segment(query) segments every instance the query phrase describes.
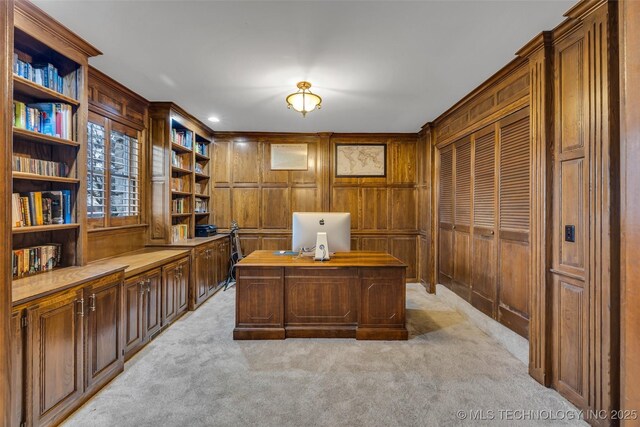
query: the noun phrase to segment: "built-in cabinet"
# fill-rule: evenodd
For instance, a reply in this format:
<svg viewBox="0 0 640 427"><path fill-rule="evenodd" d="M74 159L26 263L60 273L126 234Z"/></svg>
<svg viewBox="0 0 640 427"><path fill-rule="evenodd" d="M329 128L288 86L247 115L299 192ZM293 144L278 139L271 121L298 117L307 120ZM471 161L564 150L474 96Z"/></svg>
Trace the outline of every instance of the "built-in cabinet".
<svg viewBox="0 0 640 427"><path fill-rule="evenodd" d="M124 369L124 357L122 346L122 322L121 309L123 273L119 272L100 278L78 287L16 307L12 315L14 345L11 352L11 356L14 368L12 372L12 425L48 426L57 424L73 410L85 398L93 394Z"/></svg>
<svg viewBox="0 0 640 427"><path fill-rule="evenodd" d="M225 283L229 273L230 259L230 244L228 235L222 235L212 240L206 240L190 239L184 242L178 242L170 247L192 247L193 269L191 287L191 310L195 309L221 288ZM186 270L183 269L183 277L186 277Z"/></svg>
<svg viewBox="0 0 640 427"><path fill-rule="evenodd" d="M530 168L529 110L524 108L450 144L440 147L439 177L439 282L447 286L475 307L523 336L528 338L529 302L529 274Z"/></svg>
<svg viewBox="0 0 640 427"><path fill-rule="evenodd" d="M189 260L186 256L184 259L172 263L163 267L162 271L163 283L163 289L162 302L163 306L162 315L162 322L163 326L172 322L188 309L189 273L190 264Z"/></svg>
<svg viewBox="0 0 640 427"><path fill-rule="evenodd" d="M150 340L159 332L162 324L162 270L158 268L145 273L129 278L125 282L124 313L125 323L125 356L129 357Z"/></svg>

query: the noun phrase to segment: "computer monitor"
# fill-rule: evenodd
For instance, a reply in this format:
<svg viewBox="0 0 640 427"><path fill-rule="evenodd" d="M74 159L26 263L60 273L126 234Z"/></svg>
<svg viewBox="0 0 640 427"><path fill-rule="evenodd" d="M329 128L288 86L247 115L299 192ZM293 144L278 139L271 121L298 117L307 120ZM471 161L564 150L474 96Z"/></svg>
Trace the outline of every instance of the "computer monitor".
<svg viewBox="0 0 640 427"><path fill-rule="evenodd" d="M336 212L294 212L292 223L292 250L298 252L302 248L306 251L310 250L316 245L317 232L326 232L328 248L332 252L343 252L350 251L350 213Z"/></svg>

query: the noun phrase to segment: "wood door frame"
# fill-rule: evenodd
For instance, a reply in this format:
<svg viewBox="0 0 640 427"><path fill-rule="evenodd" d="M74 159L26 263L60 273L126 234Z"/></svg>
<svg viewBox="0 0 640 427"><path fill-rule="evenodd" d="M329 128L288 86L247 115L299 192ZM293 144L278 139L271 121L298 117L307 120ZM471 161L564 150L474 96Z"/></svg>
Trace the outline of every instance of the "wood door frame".
<svg viewBox="0 0 640 427"><path fill-rule="evenodd" d="M0 55L0 69L2 70L0 78L0 103L5 106L10 106L12 102L12 78L13 30L13 19L14 7L13 0L0 1L0 46L4 47ZM0 180L3 184L0 188L0 198L5 212L10 212L11 195L13 182L11 177L12 127L11 108L4 108L3 114L0 114L0 147L5 154L0 169ZM0 264L0 348L11 348L11 292L12 280L10 251L6 251ZM11 370L9 352L2 351L0 357L0 425L10 425L11 402L10 375ZM0 243L5 248L12 248L12 234L9 215L4 215L0 223Z"/></svg>

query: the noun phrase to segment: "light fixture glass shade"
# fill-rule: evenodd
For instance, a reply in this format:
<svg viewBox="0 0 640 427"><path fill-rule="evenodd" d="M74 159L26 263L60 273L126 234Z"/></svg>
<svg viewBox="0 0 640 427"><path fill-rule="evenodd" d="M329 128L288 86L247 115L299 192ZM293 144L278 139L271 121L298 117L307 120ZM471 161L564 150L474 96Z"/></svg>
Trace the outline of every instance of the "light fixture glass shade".
<svg viewBox="0 0 640 427"><path fill-rule="evenodd" d="M302 113L303 117L309 112L310 112L317 108L320 109L322 100L318 95L312 93L309 89L312 85L308 82L299 82L297 85L299 91L286 97L288 108L292 108L296 111Z"/></svg>

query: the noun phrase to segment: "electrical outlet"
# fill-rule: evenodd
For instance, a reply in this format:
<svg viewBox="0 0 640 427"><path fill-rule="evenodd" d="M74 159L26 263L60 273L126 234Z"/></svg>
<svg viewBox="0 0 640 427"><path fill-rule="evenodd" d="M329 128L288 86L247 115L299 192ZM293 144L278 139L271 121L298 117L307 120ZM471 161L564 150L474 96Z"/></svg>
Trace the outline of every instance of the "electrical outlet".
<svg viewBox="0 0 640 427"><path fill-rule="evenodd" d="M564 240L567 242L575 242L575 226L573 225L565 225L565 235Z"/></svg>

